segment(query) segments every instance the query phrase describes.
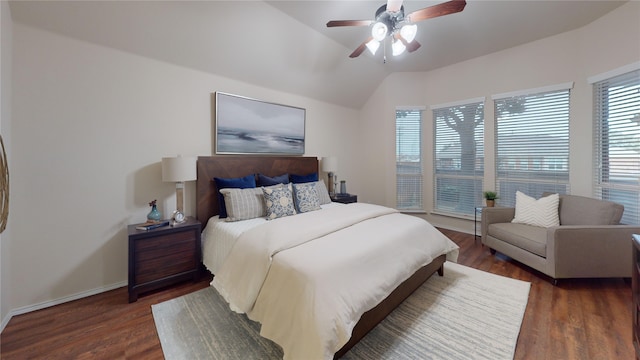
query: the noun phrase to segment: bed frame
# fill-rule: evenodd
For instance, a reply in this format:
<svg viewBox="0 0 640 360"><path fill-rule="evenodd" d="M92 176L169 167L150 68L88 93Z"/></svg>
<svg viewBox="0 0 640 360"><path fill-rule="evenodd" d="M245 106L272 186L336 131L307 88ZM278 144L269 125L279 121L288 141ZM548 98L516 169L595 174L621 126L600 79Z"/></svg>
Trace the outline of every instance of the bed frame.
<svg viewBox="0 0 640 360"><path fill-rule="evenodd" d="M197 196L196 217L201 223L206 225L209 218L219 214L218 192L212 177L229 178L235 178L258 173L272 177L285 173L303 175L318 172L318 159L314 157L258 156L207 156L205 157L198 157L196 190ZM342 356L428 279L436 272L441 276L443 275L443 265L445 261L445 255L443 255L418 270L413 275L398 286L391 294L375 307L364 313L354 328L350 339L341 349L337 351L334 357L336 359Z"/></svg>

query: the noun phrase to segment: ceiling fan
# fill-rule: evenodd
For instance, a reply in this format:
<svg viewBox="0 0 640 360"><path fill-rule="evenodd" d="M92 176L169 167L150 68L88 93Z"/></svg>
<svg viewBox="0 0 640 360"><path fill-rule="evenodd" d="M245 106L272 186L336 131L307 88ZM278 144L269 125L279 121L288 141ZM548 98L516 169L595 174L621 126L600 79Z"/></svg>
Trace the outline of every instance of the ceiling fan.
<svg viewBox="0 0 640 360"><path fill-rule="evenodd" d="M445 15L456 13L462 11L466 5L466 0L453 0L414 11L405 16L403 0L387 0L387 3L381 6L375 13L375 20L333 20L326 23L327 27L350 26L371 26L371 35L359 46L350 54L349 58L355 58L362 54L365 48L368 48L372 54L375 54L380 45L387 37L392 39L392 54L395 56L402 54L405 50L412 52L418 49L421 45L415 39L417 28L416 22Z"/></svg>

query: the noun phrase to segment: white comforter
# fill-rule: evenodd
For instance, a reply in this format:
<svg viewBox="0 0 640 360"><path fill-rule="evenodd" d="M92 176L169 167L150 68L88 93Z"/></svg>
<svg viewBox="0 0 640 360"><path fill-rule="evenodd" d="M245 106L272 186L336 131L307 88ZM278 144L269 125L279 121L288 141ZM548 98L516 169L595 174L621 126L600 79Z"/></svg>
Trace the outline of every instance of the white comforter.
<svg viewBox="0 0 640 360"><path fill-rule="evenodd" d="M363 313L374 307L419 268L429 263L439 255L446 254L448 260L457 261L458 246L423 219L398 213L395 209L370 204L358 203L274 220L247 231L241 235L213 280L212 284L229 303L234 311L246 313L251 319L262 323L261 335L274 341L283 347L285 359L330 359L349 339L353 328Z"/></svg>

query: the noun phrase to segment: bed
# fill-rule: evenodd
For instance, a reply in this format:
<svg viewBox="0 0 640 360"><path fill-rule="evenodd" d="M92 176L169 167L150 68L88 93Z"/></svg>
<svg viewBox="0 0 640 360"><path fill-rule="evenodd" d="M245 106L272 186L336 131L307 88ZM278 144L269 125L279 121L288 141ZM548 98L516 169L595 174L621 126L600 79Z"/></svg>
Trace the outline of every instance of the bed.
<svg viewBox="0 0 640 360"><path fill-rule="evenodd" d="M248 221L264 223L251 225L239 232L237 240L224 253L223 259L214 260L220 265L214 265L210 257L216 254L203 248L203 260L215 276L212 284L230 304L234 311L246 313L248 317L261 323L261 334L283 347L285 358L339 358L434 273L443 274L443 265L446 260L456 261L458 250L457 246L425 221L387 208L369 204L326 204L319 210L269 221L261 219ZM318 172L318 161L316 157L240 156L198 157L197 168L197 218L206 226L203 235L213 226L220 211L218 193L213 178L236 178L258 173L273 177L282 174L309 174ZM406 245L383 248L392 237ZM382 265L381 254L396 254ZM266 233L277 234L275 240L262 236ZM239 221L237 226L245 226L244 221ZM366 257L358 254L367 251Z"/></svg>

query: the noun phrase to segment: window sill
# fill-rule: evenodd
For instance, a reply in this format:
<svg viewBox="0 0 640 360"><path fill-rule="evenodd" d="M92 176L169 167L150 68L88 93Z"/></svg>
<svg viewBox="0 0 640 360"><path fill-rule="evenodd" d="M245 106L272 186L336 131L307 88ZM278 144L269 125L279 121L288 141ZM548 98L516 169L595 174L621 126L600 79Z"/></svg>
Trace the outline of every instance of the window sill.
<svg viewBox="0 0 640 360"><path fill-rule="evenodd" d="M415 210L401 209L397 209L399 212L407 214L427 214L427 211L423 210Z"/></svg>
<svg viewBox="0 0 640 360"><path fill-rule="evenodd" d="M452 213L440 211L432 211L428 214L432 215L436 215L454 218L466 220L474 221L474 215L465 215Z"/></svg>

